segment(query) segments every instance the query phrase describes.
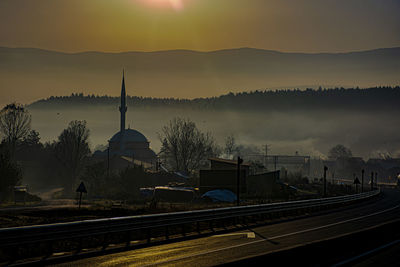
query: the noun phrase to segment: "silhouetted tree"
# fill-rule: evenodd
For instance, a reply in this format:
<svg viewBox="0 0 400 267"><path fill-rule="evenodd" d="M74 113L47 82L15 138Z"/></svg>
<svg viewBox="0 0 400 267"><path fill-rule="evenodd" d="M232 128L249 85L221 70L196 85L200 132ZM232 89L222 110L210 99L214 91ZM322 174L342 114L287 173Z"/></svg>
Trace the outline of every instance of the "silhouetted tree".
<svg viewBox="0 0 400 267"><path fill-rule="evenodd" d="M58 138L58 140L55 146L55 150L56 156L63 165L67 174L71 180L67 181L67 185L72 186L64 189L68 190L72 190L72 187L84 165L85 161L90 154L90 150L88 142L89 135L89 131L86 127L86 121L79 121L75 120L70 122L67 129L64 129Z"/></svg>
<svg viewBox="0 0 400 267"><path fill-rule="evenodd" d="M0 115L0 131L4 137L3 136L3 140L9 145L10 152L13 154L15 152L16 144L23 139L29 134L31 121L31 117L27 110L20 104L13 103L7 105L1 110Z"/></svg>
<svg viewBox="0 0 400 267"><path fill-rule="evenodd" d="M339 158L351 158L352 156L352 151L348 148L340 144L338 144L330 149L328 155L328 156L331 160L335 160Z"/></svg>
<svg viewBox="0 0 400 267"><path fill-rule="evenodd" d="M160 154L164 157L169 165L176 171L182 171L189 173L199 168L204 161L209 157L215 155L217 149L213 138L210 133L203 133L196 127L195 123L188 119L176 118L170 121L168 125L163 127L161 133L159 133L159 138L162 144L161 150Z"/></svg>
<svg viewBox="0 0 400 267"><path fill-rule="evenodd" d="M43 147L43 145L40 141L39 133L35 130L31 130L28 134L28 135L24 137L22 141L18 142L16 147L15 154L15 159L17 160L21 160L38 161L41 159L41 155Z"/></svg>
<svg viewBox="0 0 400 267"><path fill-rule="evenodd" d="M88 195L91 196L103 195L104 196L108 186L107 185L107 167L105 163L101 161L102 162L98 162L91 164L86 165L80 179L84 181L87 189L88 189ZM110 180L114 180L113 176Z"/></svg>
<svg viewBox="0 0 400 267"><path fill-rule="evenodd" d="M13 186L18 185L22 178L22 173L21 169L15 161L11 160L10 156L7 150L0 148L0 200L4 200L10 197L10 194L12 191Z"/></svg>
<svg viewBox="0 0 400 267"><path fill-rule="evenodd" d="M23 142L25 145L30 146L35 146L40 144L40 141L39 132L38 132L35 130L31 130L28 134L28 135L24 137Z"/></svg>

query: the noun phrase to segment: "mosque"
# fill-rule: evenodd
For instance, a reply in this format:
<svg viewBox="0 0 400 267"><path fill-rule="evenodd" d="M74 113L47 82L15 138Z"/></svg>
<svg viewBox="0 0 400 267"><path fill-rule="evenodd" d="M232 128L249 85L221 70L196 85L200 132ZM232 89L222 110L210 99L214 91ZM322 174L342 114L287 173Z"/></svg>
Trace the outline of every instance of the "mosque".
<svg viewBox="0 0 400 267"><path fill-rule="evenodd" d="M128 158L135 162L135 163L140 162L151 164L155 164L157 161L157 156L154 151L150 147L150 143L144 135L138 131L131 128L125 129L125 124L127 108L126 103L126 94L124 76L123 72L121 94L121 104L119 108L120 114L120 131L113 135L109 141L109 149L110 157L116 156L127 159ZM99 152L105 156L109 152L106 150L102 152Z"/></svg>

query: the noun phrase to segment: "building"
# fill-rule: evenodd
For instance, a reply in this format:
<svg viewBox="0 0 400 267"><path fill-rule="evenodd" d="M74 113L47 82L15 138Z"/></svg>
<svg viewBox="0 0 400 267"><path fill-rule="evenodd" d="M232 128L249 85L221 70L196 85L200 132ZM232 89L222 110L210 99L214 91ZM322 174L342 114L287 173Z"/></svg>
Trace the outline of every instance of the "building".
<svg viewBox="0 0 400 267"><path fill-rule="evenodd" d="M120 131L114 134L109 141L109 149L102 152L96 152L97 156L101 155L106 157L108 152L110 157L130 158L133 163L141 162L153 165L156 165L157 161L157 156L155 152L150 148L150 143L146 137L141 133L137 130L128 128L127 130L125 126L127 108L126 101L126 90L125 88L124 73L122 78L121 99L121 104L119 108L120 114Z"/></svg>
<svg viewBox="0 0 400 267"><path fill-rule="evenodd" d="M270 198L280 196L282 193L282 188L286 188L287 186L282 187L282 183L280 181L280 171L267 172L255 175L249 173L251 167L249 163L242 163L240 169L241 171L239 184L240 188L240 193L246 195L246 197L255 198ZM237 161L235 160L216 158L210 158L210 170L200 170L200 193L203 194L209 191L219 189L226 189L231 191L236 194L237 192Z"/></svg>
<svg viewBox="0 0 400 267"><path fill-rule="evenodd" d="M209 191L220 189L225 189L230 190L236 194L237 190L237 161L233 160L217 158L209 158L210 162L210 170L200 170L200 193L203 194ZM250 165L246 163L242 163L240 170L241 170L240 177L240 193L246 193L246 178L249 172Z"/></svg>
<svg viewBox="0 0 400 267"><path fill-rule="evenodd" d="M306 176L310 176L310 156L293 155L268 155L270 156L265 156L265 168L268 170L275 170L273 171L279 170L282 168L286 169L286 171L293 172L297 172L301 173Z"/></svg>
<svg viewBox="0 0 400 267"><path fill-rule="evenodd" d="M224 159L220 158L209 158L210 162L210 169L213 170L237 170L237 160ZM241 169L246 171L246 175L249 173L250 165L249 163L245 163L245 162L241 164Z"/></svg>

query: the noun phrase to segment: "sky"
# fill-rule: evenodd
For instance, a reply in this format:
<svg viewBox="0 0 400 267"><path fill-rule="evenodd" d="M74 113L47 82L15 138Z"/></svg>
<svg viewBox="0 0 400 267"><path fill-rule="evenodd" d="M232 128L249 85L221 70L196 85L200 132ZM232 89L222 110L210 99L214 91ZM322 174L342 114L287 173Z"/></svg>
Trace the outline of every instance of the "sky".
<svg viewBox="0 0 400 267"><path fill-rule="evenodd" d="M242 47L250 47L292 52L340 52L400 46L400 0L394 0L0 0L0 46L15 47L31 47L68 52L91 51L117 52L124 51L145 51L183 49L206 51Z"/></svg>

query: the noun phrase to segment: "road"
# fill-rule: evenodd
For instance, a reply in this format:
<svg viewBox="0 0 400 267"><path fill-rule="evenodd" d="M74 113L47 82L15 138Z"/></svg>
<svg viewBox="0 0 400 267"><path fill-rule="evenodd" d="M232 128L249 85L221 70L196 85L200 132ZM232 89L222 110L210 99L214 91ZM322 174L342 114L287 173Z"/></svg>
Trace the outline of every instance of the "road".
<svg viewBox="0 0 400 267"><path fill-rule="evenodd" d="M237 260L270 252L289 248L308 243L330 238L360 230L389 221L400 218L400 191L392 189L385 189L382 196L376 199L329 211L322 212L316 215L284 222L262 226L234 232L189 240L112 254L60 264L59 266L187 266L212 266L232 262Z"/></svg>

